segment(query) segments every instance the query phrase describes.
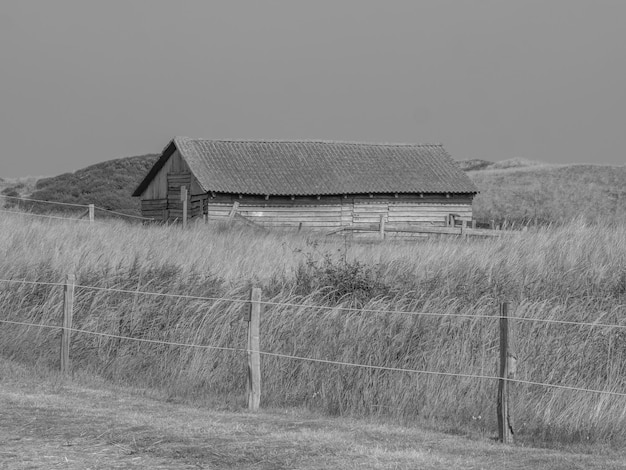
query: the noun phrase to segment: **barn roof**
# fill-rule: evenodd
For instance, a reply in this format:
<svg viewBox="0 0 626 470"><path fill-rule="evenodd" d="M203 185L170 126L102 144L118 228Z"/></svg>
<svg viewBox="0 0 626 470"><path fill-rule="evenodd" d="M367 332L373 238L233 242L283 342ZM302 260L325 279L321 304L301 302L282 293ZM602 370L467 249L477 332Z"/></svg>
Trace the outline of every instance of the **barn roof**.
<svg viewBox="0 0 626 470"><path fill-rule="evenodd" d="M478 193L477 188L441 145L383 144L319 141L260 141L199 139L184 137L175 137L164 150L161 157L136 189L132 196L140 196L163 165L176 149L190 168L201 187L206 191L261 195L318 195L372 193L443 193Z"/></svg>

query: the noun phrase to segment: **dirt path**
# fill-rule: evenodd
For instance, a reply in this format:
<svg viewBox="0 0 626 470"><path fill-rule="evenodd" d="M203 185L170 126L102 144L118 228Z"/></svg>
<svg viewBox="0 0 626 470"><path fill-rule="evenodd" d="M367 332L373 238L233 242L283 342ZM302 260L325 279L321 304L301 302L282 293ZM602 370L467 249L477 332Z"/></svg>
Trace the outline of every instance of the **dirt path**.
<svg viewBox="0 0 626 470"><path fill-rule="evenodd" d="M489 469L493 468L524 469L536 468L557 469L585 468L598 469L626 469L625 459L619 455L587 455L514 447L507 448L487 440L474 441L465 438L398 426L371 424L357 420L324 418L303 412L265 411L257 414L200 409L143 397L136 392L97 385L87 387L53 378L9 377L5 371L0 371L0 468L7 469L308 469L338 468L347 469Z"/></svg>

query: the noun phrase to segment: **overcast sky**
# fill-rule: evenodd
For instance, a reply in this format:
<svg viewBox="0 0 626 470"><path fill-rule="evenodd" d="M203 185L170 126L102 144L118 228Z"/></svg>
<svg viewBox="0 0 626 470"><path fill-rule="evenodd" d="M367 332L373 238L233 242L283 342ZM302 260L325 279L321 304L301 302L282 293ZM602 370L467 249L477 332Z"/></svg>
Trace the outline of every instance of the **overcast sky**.
<svg viewBox="0 0 626 470"><path fill-rule="evenodd" d="M54 175L113 158L160 152L173 136L248 139L314 139L381 142L442 143L455 159L482 158L494 161L518 157L555 163L625 164L626 155L626 0L405 0L253 0L249 1L81 0L2 0L0 7L0 176Z"/></svg>

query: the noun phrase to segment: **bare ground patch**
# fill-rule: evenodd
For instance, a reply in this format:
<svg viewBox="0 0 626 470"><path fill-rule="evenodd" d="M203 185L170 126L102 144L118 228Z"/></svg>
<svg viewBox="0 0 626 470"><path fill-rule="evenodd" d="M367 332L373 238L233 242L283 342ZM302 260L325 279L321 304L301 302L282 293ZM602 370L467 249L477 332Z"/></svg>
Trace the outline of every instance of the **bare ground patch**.
<svg viewBox="0 0 626 470"><path fill-rule="evenodd" d="M626 469L625 456L612 451L587 449L587 453L565 452L517 447L504 447L487 439L476 440L418 429L342 418L328 418L302 411L269 410L258 413L219 411L176 404L144 396L136 391L96 383L88 386L54 377L37 377L20 372L17 379L4 369L0 377L0 468L5 469L166 469L321 469L325 468L362 469L485 469L505 467L509 469L563 469L580 468L603 469Z"/></svg>

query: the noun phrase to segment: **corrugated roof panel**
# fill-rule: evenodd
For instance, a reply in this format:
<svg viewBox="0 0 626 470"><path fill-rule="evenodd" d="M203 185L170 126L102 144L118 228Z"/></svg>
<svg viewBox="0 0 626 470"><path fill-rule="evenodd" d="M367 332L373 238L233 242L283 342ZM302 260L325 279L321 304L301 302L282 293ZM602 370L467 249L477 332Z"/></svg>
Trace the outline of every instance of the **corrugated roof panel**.
<svg viewBox="0 0 626 470"><path fill-rule="evenodd" d="M369 193L405 193L424 192L477 193L477 188L441 145L384 144L314 141L244 141L199 139L176 137L173 142L205 190L230 193L274 195L311 195Z"/></svg>

